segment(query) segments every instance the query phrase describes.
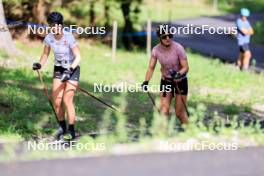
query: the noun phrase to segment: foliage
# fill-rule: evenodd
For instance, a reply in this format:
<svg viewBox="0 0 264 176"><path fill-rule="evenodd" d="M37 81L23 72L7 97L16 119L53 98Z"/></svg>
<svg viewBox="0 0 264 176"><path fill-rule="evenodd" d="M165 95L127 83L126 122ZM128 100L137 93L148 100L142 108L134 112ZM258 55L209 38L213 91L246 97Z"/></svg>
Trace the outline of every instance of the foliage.
<svg viewBox="0 0 264 176"><path fill-rule="evenodd" d="M263 33L264 35L264 21L258 21L260 22L256 22L253 27L254 29L254 34L252 38L253 42L261 44L264 44Z"/></svg>
<svg viewBox="0 0 264 176"><path fill-rule="evenodd" d="M264 9L264 1L262 0L218 0L219 6L220 9L225 11L239 13L239 10L243 7L249 8L251 12L262 12ZM208 0L212 3L214 1L212 0Z"/></svg>

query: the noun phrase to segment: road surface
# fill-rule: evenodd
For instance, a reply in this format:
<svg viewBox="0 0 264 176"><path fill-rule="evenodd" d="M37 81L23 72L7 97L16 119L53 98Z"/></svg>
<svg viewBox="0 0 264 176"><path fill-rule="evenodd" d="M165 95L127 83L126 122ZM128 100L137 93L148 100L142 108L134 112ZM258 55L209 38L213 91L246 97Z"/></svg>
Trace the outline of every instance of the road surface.
<svg viewBox="0 0 264 176"><path fill-rule="evenodd" d="M264 148L253 148L246 148L234 151L193 151L189 152L167 153L140 154L132 155L110 156L90 158L58 159L11 163L7 164L0 164L0 176L45 176L49 175L64 176L143 176L195 176L263 176L264 170L263 164L264 162Z"/></svg>

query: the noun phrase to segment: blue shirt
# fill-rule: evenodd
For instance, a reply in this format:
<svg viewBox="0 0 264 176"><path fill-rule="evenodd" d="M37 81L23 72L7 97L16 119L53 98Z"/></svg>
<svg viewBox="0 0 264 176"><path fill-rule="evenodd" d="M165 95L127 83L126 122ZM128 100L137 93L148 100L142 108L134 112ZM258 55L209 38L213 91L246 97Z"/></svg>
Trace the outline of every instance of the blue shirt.
<svg viewBox="0 0 264 176"><path fill-rule="evenodd" d="M239 44L240 46L245 44L249 44L250 42L250 35L246 35L242 33L241 29L243 29L241 28L250 29L251 25L248 20L244 21L240 18L238 20L237 18L236 24L238 31L237 38L238 42L238 46Z"/></svg>

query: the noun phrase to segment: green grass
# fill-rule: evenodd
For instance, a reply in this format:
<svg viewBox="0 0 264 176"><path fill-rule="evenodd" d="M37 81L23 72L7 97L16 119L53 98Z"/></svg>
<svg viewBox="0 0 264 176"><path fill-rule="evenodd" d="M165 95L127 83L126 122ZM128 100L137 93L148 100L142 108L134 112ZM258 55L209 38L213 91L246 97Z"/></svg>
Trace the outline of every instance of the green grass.
<svg viewBox="0 0 264 176"><path fill-rule="evenodd" d="M189 80L190 91L189 100L189 105L195 107L198 103L203 103L211 107L217 107L217 110L229 114L236 114L244 109L249 109L253 104L264 103L264 98L262 85L264 80L263 75L258 75L251 73L243 73L238 71L234 66L222 64L217 60L204 59L204 57L196 54L188 53L190 65ZM26 136L38 132L42 133L48 130L40 126L50 121L54 122L52 114L48 103L43 93L36 74L31 69L31 63L28 63L28 68L10 69L3 68L0 75L1 81L1 103L6 106L6 113L0 114L9 120L0 121L5 131L12 130L20 133ZM148 59L144 53L134 51L128 52L120 50L117 54L117 59L115 63L111 61L111 49L99 44L88 44L81 42L82 49L81 76L80 86L91 92L94 91L94 83L106 85L110 85L125 82L132 84L141 83L144 79L146 69L148 63ZM110 93L100 93L96 92L94 94L117 106L119 105L120 97L125 97L128 107L125 112L131 122L139 123L139 116L145 116L147 123L150 124L151 120L152 105L146 94L140 92L123 94L118 92ZM106 108L105 106L86 96L78 92L75 100L77 108L77 115L86 118L85 123L80 124L79 129L84 132L96 129ZM52 60L52 55L44 69L44 78L49 88L51 87L52 65ZM159 84L160 75L158 66L152 79L150 84L154 85ZM41 52L41 44L35 43L34 47L30 46L33 54L37 58L35 54ZM20 44L21 50L28 50L27 46ZM158 98L158 94L154 94L154 98Z"/></svg>
<svg viewBox="0 0 264 176"><path fill-rule="evenodd" d="M92 131L107 132L113 132L114 137L108 136L107 139L112 144L117 142L124 143L137 136L144 136L146 130L154 132L159 131L154 137L163 137L168 135L172 137L175 135L174 124L180 122L173 120L170 124L169 132L166 130L156 130L163 128L165 123L158 114L154 112L153 107L146 93L139 92L135 93L103 93L93 92L93 83L100 83L107 85L118 84L122 82L127 82L131 84L140 83L144 80L145 73L148 63L148 59L145 53L134 51L129 52L121 50L117 51L117 59L114 63L111 59L111 50L107 47L101 44L82 41L80 43L82 56L80 86L91 92L95 95L116 106L123 110L122 114L109 111L106 107L95 100L82 94L78 91L75 98L76 114L84 120L77 122L76 127L78 131L85 136ZM264 78L263 74L245 73L238 71L234 66L221 63L220 61L207 58L197 54L188 53L188 57L190 66L189 79L189 100L188 104L192 115L192 119L202 119L206 116L217 119L221 119L227 116L232 117L240 116L240 113L248 113L253 117L258 117L250 108L255 104L263 104L264 100L263 87ZM49 136L53 133L57 126L55 118L48 103L47 99L44 95L36 73L31 70L31 64L38 60L36 59L29 63L25 63L29 66L20 68L6 68L0 67L0 86L1 90L0 95L0 136L17 136L18 139L31 139L36 136L41 137ZM18 43L18 47L24 51L30 51L28 57L37 58L41 52L42 48L41 44L37 42L28 46ZM49 88L51 88L52 64L53 54L43 69L44 73L44 79ZM196 125L191 125L181 136L189 137L194 135L201 130L194 127ZM159 66L157 66L153 78L150 83L151 85L158 84L160 79ZM152 93L158 103L158 93ZM171 111L172 117L175 117L172 109ZM252 133L246 132L244 133L249 135ZM256 139L260 140L258 134ZM102 135L101 140L105 139ZM20 62L23 62L20 57Z"/></svg>

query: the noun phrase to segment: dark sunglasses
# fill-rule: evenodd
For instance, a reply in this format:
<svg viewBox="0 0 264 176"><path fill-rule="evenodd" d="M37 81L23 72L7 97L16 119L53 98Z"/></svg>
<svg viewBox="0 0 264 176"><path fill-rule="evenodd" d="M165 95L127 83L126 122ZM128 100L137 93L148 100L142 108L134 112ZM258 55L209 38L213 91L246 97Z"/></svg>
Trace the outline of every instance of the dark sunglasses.
<svg viewBox="0 0 264 176"><path fill-rule="evenodd" d="M172 37L173 39L173 35L171 34L167 34L169 35L165 35L161 36L161 39L167 39L168 36L170 40Z"/></svg>
<svg viewBox="0 0 264 176"><path fill-rule="evenodd" d="M48 23L49 27L55 27L57 25L55 24L60 25L62 24L54 23Z"/></svg>

